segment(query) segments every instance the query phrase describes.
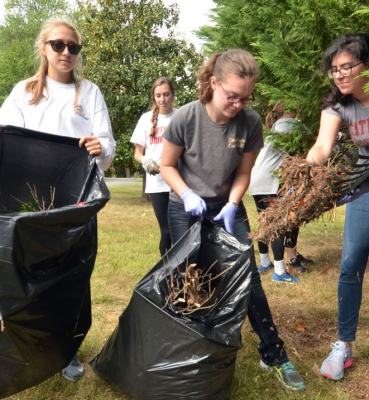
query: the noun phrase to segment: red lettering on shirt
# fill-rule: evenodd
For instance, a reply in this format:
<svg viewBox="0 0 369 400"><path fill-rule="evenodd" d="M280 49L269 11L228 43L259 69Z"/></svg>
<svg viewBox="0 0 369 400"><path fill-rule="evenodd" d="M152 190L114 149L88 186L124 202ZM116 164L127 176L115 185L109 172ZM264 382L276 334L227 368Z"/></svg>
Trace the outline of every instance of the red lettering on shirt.
<svg viewBox="0 0 369 400"><path fill-rule="evenodd" d="M150 144L159 144L163 142L163 137L161 136L150 136Z"/></svg>
<svg viewBox="0 0 369 400"><path fill-rule="evenodd" d="M155 132L156 136L158 134L163 134L165 131L167 127L166 126L160 126L162 127L157 127L155 128Z"/></svg>
<svg viewBox="0 0 369 400"><path fill-rule="evenodd" d="M359 132L359 134L363 135L365 132L365 127L364 127L366 123L366 120L359 120L358 123L357 122L359 129L360 127Z"/></svg>
<svg viewBox="0 0 369 400"><path fill-rule="evenodd" d="M351 124L350 125L350 131L353 136L357 136L359 135L358 131L358 127L356 122L355 122Z"/></svg>

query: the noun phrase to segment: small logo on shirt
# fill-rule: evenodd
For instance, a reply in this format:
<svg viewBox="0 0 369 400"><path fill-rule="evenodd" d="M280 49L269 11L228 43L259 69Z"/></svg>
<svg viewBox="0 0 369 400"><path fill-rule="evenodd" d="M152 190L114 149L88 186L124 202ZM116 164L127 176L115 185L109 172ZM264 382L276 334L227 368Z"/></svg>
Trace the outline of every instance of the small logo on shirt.
<svg viewBox="0 0 369 400"><path fill-rule="evenodd" d="M81 117L86 120L90 119L89 118L85 116L85 113L83 109L82 105L78 104L77 103L74 107L75 114Z"/></svg>
<svg viewBox="0 0 369 400"><path fill-rule="evenodd" d="M245 144L246 140L244 139L233 138L229 138L228 147L229 148L243 148Z"/></svg>

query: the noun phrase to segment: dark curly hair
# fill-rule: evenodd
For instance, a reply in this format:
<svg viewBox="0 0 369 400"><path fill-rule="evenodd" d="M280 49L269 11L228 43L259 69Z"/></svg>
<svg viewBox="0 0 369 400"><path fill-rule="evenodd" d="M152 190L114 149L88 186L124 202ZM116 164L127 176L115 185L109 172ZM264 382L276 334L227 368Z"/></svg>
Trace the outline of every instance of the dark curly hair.
<svg viewBox="0 0 369 400"><path fill-rule="evenodd" d="M326 74L332 67L332 59L343 52L348 52L352 54L353 58L361 61L364 63L369 63L369 34L365 33L352 33L350 34L346 34L338 38L326 51L322 60L321 70ZM323 108L333 106L337 103L345 104L348 99L350 98L351 94L344 95L333 82L330 89L324 100Z"/></svg>

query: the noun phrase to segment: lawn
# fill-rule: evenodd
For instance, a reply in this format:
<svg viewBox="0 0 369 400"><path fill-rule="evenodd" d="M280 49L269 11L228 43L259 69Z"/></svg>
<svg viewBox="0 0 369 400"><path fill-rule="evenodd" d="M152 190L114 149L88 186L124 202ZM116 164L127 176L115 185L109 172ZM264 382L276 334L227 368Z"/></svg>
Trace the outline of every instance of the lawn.
<svg viewBox="0 0 369 400"><path fill-rule="evenodd" d="M259 366L259 359L257 350L258 338L252 331L247 320L243 326L242 333L244 347L238 352L236 370L230 400L262 399L322 399L343 400L368 398L369 384L366 378L369 367L369 341L368 278L364 283L364 296L357 338L354 347L354 366L348 370L343 381L335 382L322 378L319 373L320 364L330 350L330 343L337 339L337 295L336 291L341 252L344 211L342 207L337 210L334 222L332 215L326 215L324 219L310 223L301 229L298 244L298 251L306 257L314 259L315 264L309 268L309 273L301 276L301 282L294 285L272 282L270 272L262 276L263 285L276 323L290 358L306 381L307 390L300 392L291 392L284 388L273 375L263 372ZM59 373L42 384L8 398L14 400L26 400L59 399L102 400L125 399L122 394L100 379L90 368L89 361L98 354L117 324L119 316L129 303L134 287L159 259L158 240L158 227L151 205L141 201L141 186L110 187L112 198L98 216L99 232L99 247L97 261L91 281L93 324L79 352L86 371L85 377L78 384L65 381ZM252 199L247 193L244 200L249 216L252 229L256 229L256 210ZM167 400L175 400L177 396L168 394Z"/></svg>

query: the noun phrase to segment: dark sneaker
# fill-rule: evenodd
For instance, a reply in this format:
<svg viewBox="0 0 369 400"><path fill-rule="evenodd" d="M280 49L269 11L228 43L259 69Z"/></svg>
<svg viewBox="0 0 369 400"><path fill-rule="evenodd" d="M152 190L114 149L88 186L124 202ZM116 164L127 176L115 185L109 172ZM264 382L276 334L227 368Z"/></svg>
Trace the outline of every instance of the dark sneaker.
<svg viewBox="0 0 369 400"><path fill-rule="evenodd" d="M297 252L296 255L296 259L299 263L303 265L307 265L314 264L314 261L310 259L305 258L304 256Z"/></svg>
<svg viewBox="0 0 369 400"><path fill-rule="evenodd" d="M269 266L265 267L261 265L259 265L258 269L260 273L263 273L268 271L274 269L274 265L271 263L270 262Z"/></svg>
<svg viewBox="0 0 369 400"><path fill-rule="evenodd" d="M62 370L62 374L65 379L72 381L76 381L80 380L83 375L85 371L83 366L81 362L79 361L78 356L76 353L68 366L66 368Z"/></svg>
<svg viewBox="0 0 369 400"><path fill-rule="evenodd" d="M352 345L347 350L345 342L339 341L335 342L337 343L332 343L331 346L332 350L328 357L324 361L321 367L320 372L323 376L333 380L339 380L343 379L344 375L344 369L349 367L353 364L352 353Z"/></svg>
<svg viewBox="0 0 369 400"><path fill-rule="evenodd" d="M288 283L293 284L300 281L299 278L289 275L291 274L285 273L282 275L278 275L278 274L274 272L272 278L273 281L280 282Z"/></svg>
<svg viewBox="0 0 369 400"><path fill-rule="evenodd" d="M306 273L307 271L307 269L302 265L300 263L297 259L298 258L293 258L288 262L287 263L287 268L288 270L291 266L292 267L299 273Z"/></svg>
<svg viewBox="0 0 369 400"><path fill-rule="evenodd" d="M273 371L276 376L281 383L287 388L291 390L301 390L305 389L305 384L300 374L296 371L294 366L291 362L287 362L281 365L269 366L261 360L259 365L264 369L269 371Z"/></svg>

